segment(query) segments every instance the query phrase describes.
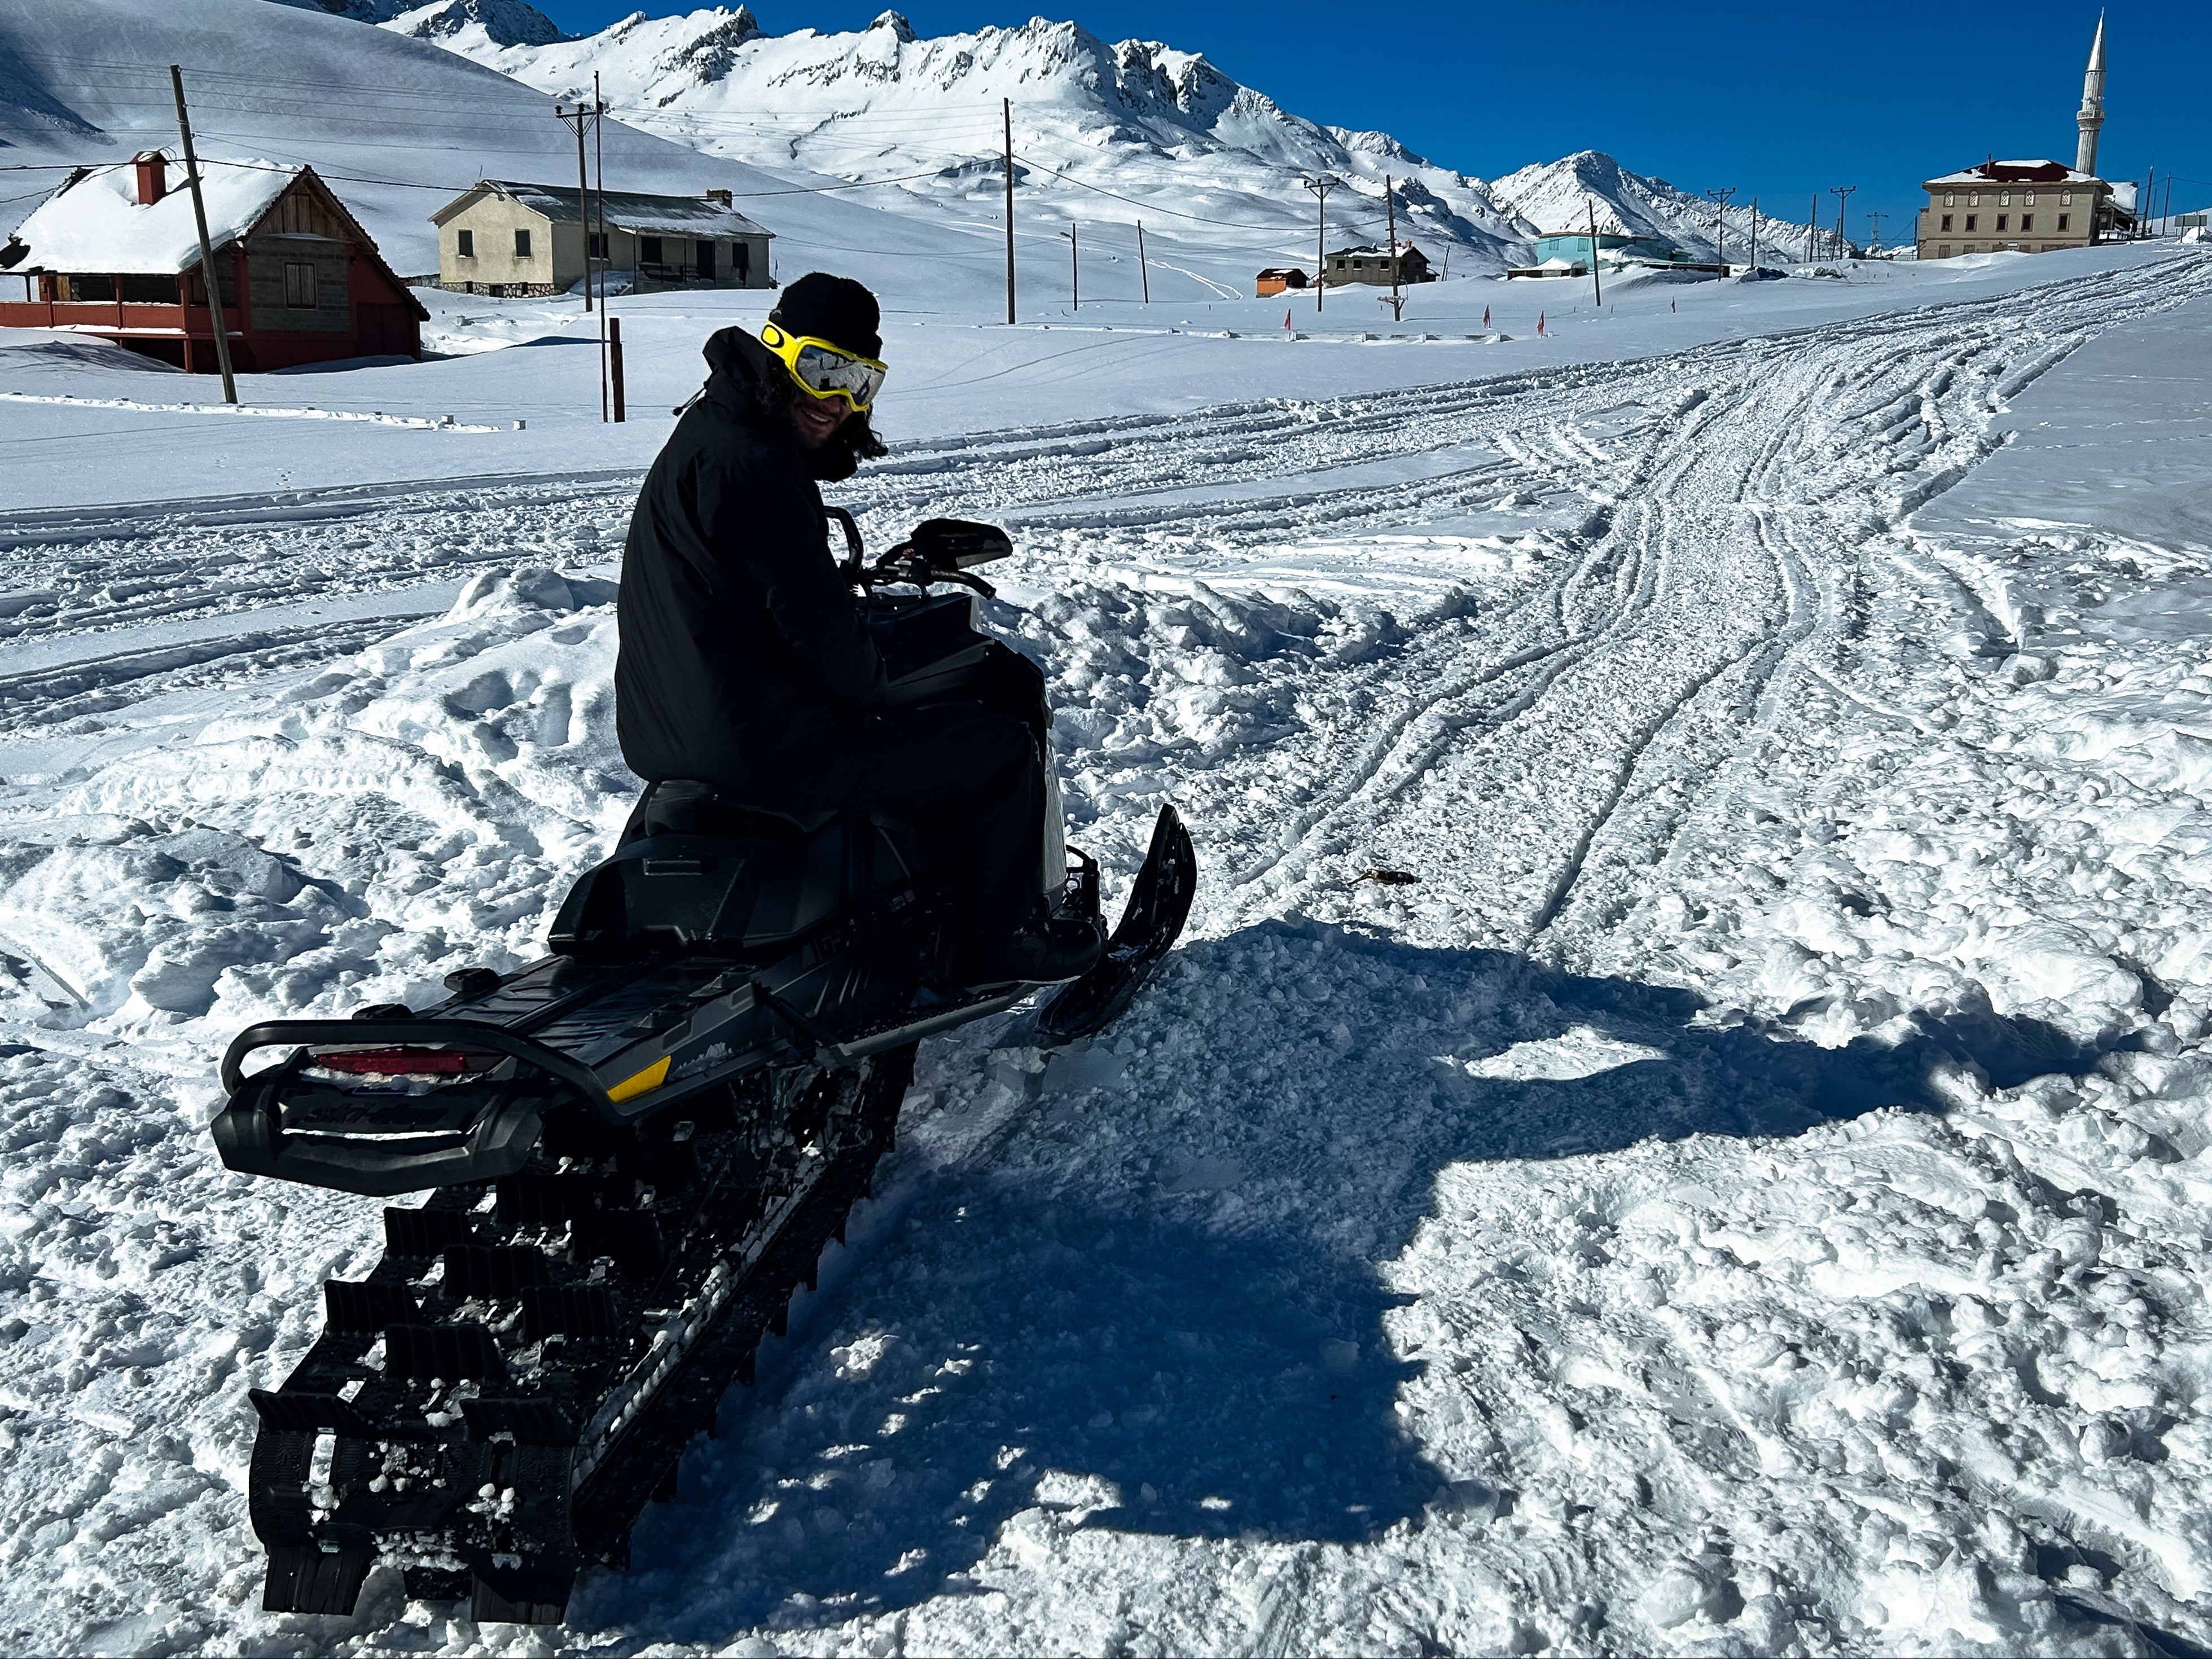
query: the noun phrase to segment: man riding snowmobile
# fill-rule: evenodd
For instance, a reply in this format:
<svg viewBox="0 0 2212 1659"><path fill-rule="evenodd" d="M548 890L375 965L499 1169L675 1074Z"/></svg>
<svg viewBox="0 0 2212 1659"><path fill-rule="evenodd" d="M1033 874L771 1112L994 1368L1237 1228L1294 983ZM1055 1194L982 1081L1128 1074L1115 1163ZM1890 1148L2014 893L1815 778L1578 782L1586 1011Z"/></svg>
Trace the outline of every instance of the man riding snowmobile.
<svg viewBox="0 0 2212 1659"><path fill-rule="evenodd" d="M641 490L628 535L618 600L621 640L616 678L618 734L626 762L647 784L623 836L712 833L720 808L897 810L915 820L930 866L954 888L965 927L949 989L1010 981L1066 982L1092 967L1104 945L1095 921L1047 913L1032 878L1044 805L1042 736L1018 711L1037 708L1041 682L1025 659L994 646L999 696L888 708L886 672L850 586L827 555L819 480L840 480L884 451L868 416L885 375L877 300L860 283L817 271L787 286L759 337L732 326L713 335L704 350L713 373L656 460Z"/></svg>
<svg viewBox="0 0 2212 1659"><path fill-rule="evenodd" d="M468 1601L476 1620L560 1621L578 1571L629 1560L631 1528L784 1317L890 1148L920 1043L1057 988L1027 1016L1020 1036L1048 1052L1098 1036L1132 1004L1180 936L1196 888L1196 856L1176 808L1165 803L1103 956L1099 865L1062 839L1040 673L977 627L978 567L1012 553L1005 532L984 524L930 519L869 562L856 526L815 489L882 451L866 418L883 377L875 301L857 284L812 275L789 288L759 337L726 329L706 349L714 373L653 468L633 520L620 597L619 735L629 763L650 782L617 849L577 878L548 921L544 957L509 971L465 966L426 998L249 1025L221 1062L227 1101L210 1130L229 1169L360 1194L428 1197L385 1211L385 1255L361 1278L325 1283L322 1334L276 1389L256 1389L248 1512L266 1554L266 1610L347 1614L379 1562L398 1569L410 1598ZM828 521L846 533L842 566L825 553Z"/></svg>

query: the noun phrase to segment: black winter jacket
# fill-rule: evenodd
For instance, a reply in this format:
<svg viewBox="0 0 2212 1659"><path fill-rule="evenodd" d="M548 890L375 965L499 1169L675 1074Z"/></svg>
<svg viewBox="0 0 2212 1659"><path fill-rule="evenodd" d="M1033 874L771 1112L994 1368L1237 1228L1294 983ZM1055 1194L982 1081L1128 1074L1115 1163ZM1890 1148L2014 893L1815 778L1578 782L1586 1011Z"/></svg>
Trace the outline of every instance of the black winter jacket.
<svg viewBox="0 0 2212 1659"><path fill-rule="evenodd" d="M620 586L616 726L628 766L648 782L676 778L708 780L763 804L804 800L860 712L884 697L887 684L878 654L830 551L816 477L828 458L801 447L790 430L765 412L758 389L763 375L782 367L752 336L733 326L716 333L705 348L712 373L704 394L682 417L645 481L628 533Z"/></svg>

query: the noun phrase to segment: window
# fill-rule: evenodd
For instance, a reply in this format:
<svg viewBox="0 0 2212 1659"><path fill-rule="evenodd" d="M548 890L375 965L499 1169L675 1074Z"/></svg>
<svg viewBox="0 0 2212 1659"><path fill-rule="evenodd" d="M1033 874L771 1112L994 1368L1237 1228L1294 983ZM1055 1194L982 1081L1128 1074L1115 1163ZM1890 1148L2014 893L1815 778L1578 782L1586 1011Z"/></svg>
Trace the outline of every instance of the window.
<svg viewBox="0 0 2212 1659"><path fill-rule="evenodd" d="M697 273L702 279L712 280L714 276L716 269L716 246L712 240L699 240L695 243Z"/></svg>
<svg viewBox="0 0 2212 1659"><path fill-rule="evenodd" d="M1979 200L1978 192L1969 192L1967 205L1972 206L1978 206Z"/></svg>
<svg viewBox="0 0 2212 1659"><path fill-rule="evenodd" d="M1956 192L1947 192L1944 198L1944 205L1948 206L1956 206Z"/></svg>
<svg viewBox="0 0 2212 1659"><path fill-rule="evenodd" d="M2008 216L2001 213L1996 218L1996 229L2000 232L2005 231L2008 228Z"/></svg>
<svg viewBox="0 0 2212 1659"><path fill-rule="evenodd" d="M2070 205L2072 195L2070 191L2060 192L2060 205L2064 206Z"/></svg>
<svg viewBox="0 0 2212 1659"><path fill-rule="evenodd" d="M519 259L528 259L532 258L532 232L527 228L517 228L514 232L514 257Z"/></svg>
<svg viewBox="0 0 2212 1659"><path fill-rule="evenodd" d="M606 233L590 233L587 237L588 247L588 257L596 259L604 259L608 258Z"/></svg>
<svg viewBox="0 0 2212 1659"><path fill-rule="evenodd" d="M473 233L470 228L460 228L457 234L457 257L464 258L474 258Z"/></svg>
<svg viewBox="0 0 2212 1659"><path fill-rule="evenodd" d="M175 305L179 301L179 285L176 276L153 275L124 275L118 278L118 298L126 303Z"/></svg>
<svg viewBox="0 0 2212 1659"><path fill-rule="evenodd" d="M648 264L659 264L663 263L663 246L661 238L641 236L639 240L639 258L641 263Z"/></svg>
<svg viewBox="0 0 2212 1659"><path fill-rule="evenodd" d="M2034 215L2029 214L2024 214L2021 216L2020 229L2023 233L2027 233L2033 230Z"/></svg>
<svg viewBox="0 0 2212 1659"><path fill-rule="evenodd" d="M68 289L64 299L78 302L113 301L117 297L114 277L107 275L76 274L63 278Z"/></svg>
<svg viewBox="0 0 2212 1659"><path fill-rule="evenodd" d="M2070 215L2062 213L2057 216L2057 230L2063 233L2069 230L2069 225Z"/></svg>
<svg viewBox="0 0 2212 1659"><path fill-rule="evenodd" d="M1940 230L1947 234L1954 228L1954 216L1949 214L1942 215Z"/></svg>
<svg viewBox="0 0 2212 1659"><path fill-rule="evenodd" d="M2007 191L1999 193L1999 204L2008 206L2011 200L2010 192Z"/></svg>
<svg viewBox="0 0 2212 1659"><path fill-rule="evenodd" d="M1970 214L1966 218L1964 228L1966 233L1973 233L1978 228L1978 216Z"/></svg>
<svg viewBox="0 0 2212 1659"><path fill-rule="evenodd" d="M2023 205L2033 207L2035 204L2036 198L2034 191L2031 190L2024 193L2022 200Z"/></svg>
<svg viewBox="0 0 2212 1659"><path fill-rule="evenodd" d="M1948 244L1943 244L1939 246L1937 257L1943 258L1952 258L1952 246Z"/></svg>
<svg viewBox="0 0 2212 1659"><path fill-rule="evenodd" d="M317 305L316 269L311 262L287 262L284 267L285 307L291 309L314 309Z"/></svg>
<svg viewBox="0 0 2212 1659"><path fill-rule="evenodd" d="M736 280L741 286L750 282L750 245L742 240L733 245Z"/></svg>

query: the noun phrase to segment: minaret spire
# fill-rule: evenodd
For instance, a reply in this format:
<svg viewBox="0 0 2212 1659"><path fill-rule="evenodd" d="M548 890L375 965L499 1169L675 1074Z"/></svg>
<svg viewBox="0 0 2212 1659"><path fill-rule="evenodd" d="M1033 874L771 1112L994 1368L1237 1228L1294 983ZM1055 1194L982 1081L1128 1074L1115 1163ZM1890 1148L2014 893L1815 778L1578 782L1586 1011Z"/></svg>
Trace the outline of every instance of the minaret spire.
<svg viewBox="0 0 2212 1659"><path fill-rule="evenodd" d="M2078 140L2075 171L2092 176L2095 175L2100 131L2104 120L2104 92L2106 76L2105 18L2101 11L2085 75L2083 101L2077 113Z"/></svg>

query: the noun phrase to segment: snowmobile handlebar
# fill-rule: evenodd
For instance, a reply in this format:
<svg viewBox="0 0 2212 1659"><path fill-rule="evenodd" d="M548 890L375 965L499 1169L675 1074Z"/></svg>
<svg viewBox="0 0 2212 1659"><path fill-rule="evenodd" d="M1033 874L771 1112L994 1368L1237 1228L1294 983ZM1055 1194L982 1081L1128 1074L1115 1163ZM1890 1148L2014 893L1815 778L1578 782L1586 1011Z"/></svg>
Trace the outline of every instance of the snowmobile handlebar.
<svg viewBox="0 0 2212 1659"><path fill-rule="evenodd" d="M872 565L866 564L857 523L846 509L825 505L824 515L842 530L848 554L840 567L848 580L863 589L900 583L926 589L934 583L950 582L968 587L986 598L996 597L994 586L969 572L975 567L1010 556L1014 545L1004 529L981 522L935 518L917 525L906 539L881 554Z"/></svg>

